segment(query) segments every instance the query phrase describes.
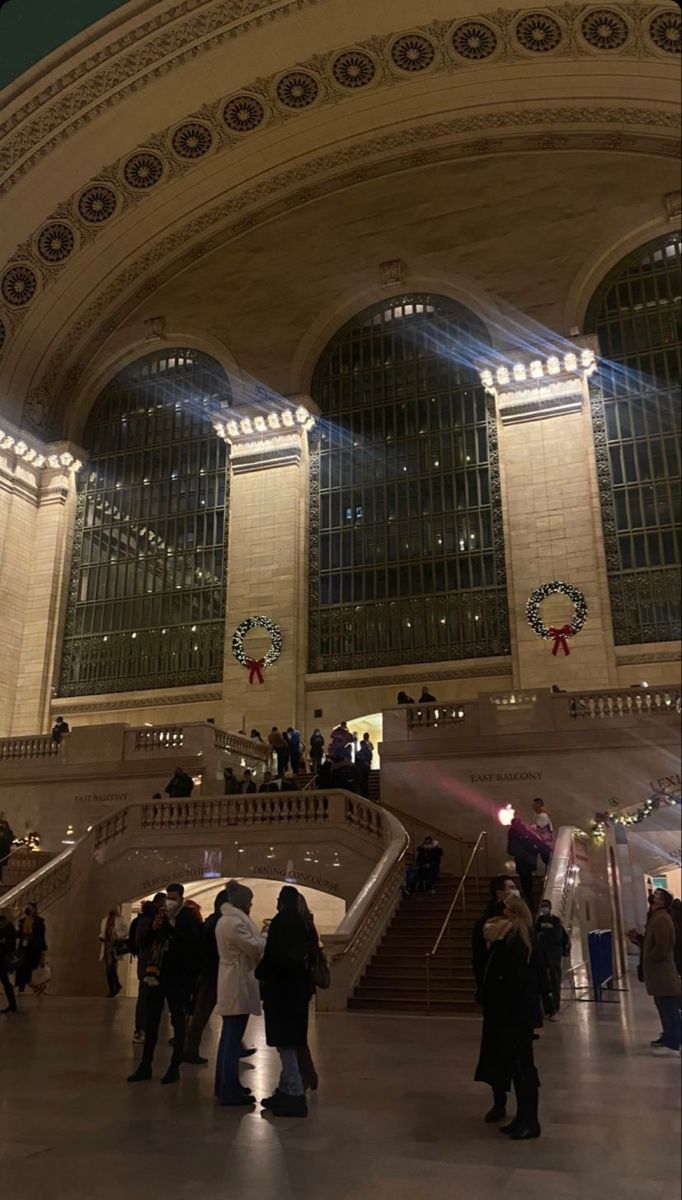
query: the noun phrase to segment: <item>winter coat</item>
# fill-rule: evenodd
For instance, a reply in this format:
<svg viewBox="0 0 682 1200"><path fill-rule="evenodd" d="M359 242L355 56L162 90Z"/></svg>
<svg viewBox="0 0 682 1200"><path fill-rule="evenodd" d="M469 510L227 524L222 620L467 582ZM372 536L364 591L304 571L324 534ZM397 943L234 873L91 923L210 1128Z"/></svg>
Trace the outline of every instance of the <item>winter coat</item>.
<svg viewBox="0 0 682 1200"><path fill-rule="evenodd" d="M533 1029L538 1027L539 1007L538 979L525 943L513 931L491 943L480 992L484 1016L480 1053L475 1079L499 1090L510 1091L512 1077L520 1047L532 1043ZM486 934L491 932L488 924Z"/></svg>
<svg viewBox="0 0 682 1200"><path fill-rule="evenodd" d="M169 781L165 789L165 793L171 798L190 798L194 787L194 783L192 777L184 771L179 774L174 774Z"/></svg>
<svg viewBox="0 0 682 1200"><path fill-rule="evenodd" d="M38 966L43 955L47 949L44 920L38 916L33 916L31 935L27 935L25 931L27 920L23 915L17 923L17 949L22 951L23 957L27 966L32 969Z"/></svg>
<svg viewBox="0 0 682 1200"><path fill-rule="evenodd" d="M122 916L117 915L114 920L111 941L114 943L126 941L128 937L128 924ZM107 915L102 920L100 927L99 942L100 940L100 962L104 958L107 946L106 943L106 930L109 918Z"/></svg>
<svg viewBox="0 0 682 1200"><path fill-rule="evenodd" d="M674 997L680 995L680 978L674 960L675 938L675 928L671 916L661 908L652 912L647 923L643 944L642 965L645 986L648 994L654 997Z"/></svg>
<svg viewBox="0 0 682 1200"><path fill-rule="evenodd" d="M17 938L15 929L9 920L6 920L0 929L0 965L4 965L8 962L10 955L13 955L15 951Z"/></svg>
<svg viewBox="0 0 682 1200"><path fill-rule="evenodd" d="M551 965L561 965L562 958L570 953L570 939L561 922L560 918L549 913L548 915L540 915L536 922L535 928L537 943Z"/></svg>
<svg viewBox="0 0 682 1200"><path fill-rule="evenodd" d="M477 1003L481 1002L479 991L483 982L485 967L488 959L489 949L484 936L484 928L488 921L495 917L502 915L504 911L504 903L495 899L491 899L483 915L474 925L472 931L472 968L477 986Z"/></svg>
<svg viewBox="0 0 682 1200"><path fill-rule="evenodd" d="M141 917L136 928L137 934L137 946L140 962L147 963L155 941L167 939L169 943L163 961L161 972L161 980L170 979L188 987L198 973L200 962L202 922L190 908L182 907L173 921L166 919L157 929L153 928L155 914Z"/></svg>
<svg viewBox="0 0 682 1200"><path fill-rule="evenodd" d="M528 830L519 819L514 819L509 829L507 847L507 853L514 859L535 869L537 862L537 848Z"/></svg>
<svg viewBox="0 0 682 1200"><path fill-rule="evenodd" d="M221 916L215 927L215 936L219 959L216 1011L223 1016L251 1014L259 1015L261 1011L258 985L254 976L254 970L263 955L265 940L258 932L255 925L245 913L228 903L221 906Z"/></svg>
<svg viewBox="0 0 682 1200"><path fill-rule="evenodd" d="M294 909L284 909L275 916L270 924L264 956L256 971L256 977L260 980L265 1016L266 1041L268 1045L279 1047L304 1047L307 1043L309 1005L313 989L311 974L312 963L318 947L317 934Z"/></svg>

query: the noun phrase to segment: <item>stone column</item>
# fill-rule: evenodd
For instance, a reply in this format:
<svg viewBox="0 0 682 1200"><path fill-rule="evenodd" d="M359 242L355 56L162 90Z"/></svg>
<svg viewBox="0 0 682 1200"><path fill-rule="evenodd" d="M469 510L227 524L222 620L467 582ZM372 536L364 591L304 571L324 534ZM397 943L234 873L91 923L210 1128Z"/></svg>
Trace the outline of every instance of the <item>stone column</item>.
<svg viewBox="0 0 682 1200"><path fill-rule="evenodd" d="M40 489L31 550L30 579L23 616L23 633L20 656L15 664L17 676L17 691L11 732L16 735L48 730L51 724L50 701L59 676L62 636L68 592L76 497L75 478L68 469L62 467L46 474Z"/></svg>
<svg viewBox="0 0 682 1200"><path fill-rule="evenodd" d="M301 425L278 432L264 432L257 438L232 439L229 520L225 654L223 692L224 726L231 730L258 728L265 739L271 727L302 726L304 707L303 683L306 665L307 622L307 535L308 453L307 434ZM246 617L267 616L282 630L283 646L279 660L263 672L264 683L249 683L249 674L232 654L233 631ZM245 646L247 655L255 660L265 655L272 641L266 630L255 629L247 635Z"/></svg>
<svg viewBox="0 0 682 1200"><path fill-rule="evenodd" d="M38 502L39 486L35 471L9 449L0 449L0 732L0 736L9 736L13 730L13 718L17 689L17 665L23 636L24 616L29 588L34 532Z"/></svg>
<svg viewBox="0 0 682 1200"><path fill-rule="evenodd" d="M487 375L489 390L495 393L499 424L500 461L514 677L515 685L524 688L554 684L569 689L610 687L618 684L600 511L589 397L590 352L565 355L565 347L559 355L505 372ZM530 593L541 584L555 580L571 583L586 595L589 616L581 633L567 642L571 654L552 656L552 643L537 636L527 623L525 608ZM570 624L575 611L569 598L554 595L543 602L540 613L545 626Z"/></svg>

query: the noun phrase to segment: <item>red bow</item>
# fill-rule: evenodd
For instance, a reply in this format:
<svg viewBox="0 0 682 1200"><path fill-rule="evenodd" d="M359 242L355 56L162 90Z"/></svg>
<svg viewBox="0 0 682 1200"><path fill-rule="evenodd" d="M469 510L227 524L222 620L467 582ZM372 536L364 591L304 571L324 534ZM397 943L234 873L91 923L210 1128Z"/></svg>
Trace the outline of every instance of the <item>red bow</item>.
<svg viewBox="0 0 682 1200"><path fill-rule="evenodd" d="M249 672L249 684L253 684L255 678L261 685L264 681L262 671L265 664L265 659L261 658L257 660L246 658L244 665Z"/></svg>
<svg viewBox="0 0 682 1200"><path fill-rule="evenodd" d="M554 645L551 653L556 656L560 646L566 656L570 654L566 638L572 634L571 625L565 625L561 628L549 627L549 636L554 639Z"/></svg>

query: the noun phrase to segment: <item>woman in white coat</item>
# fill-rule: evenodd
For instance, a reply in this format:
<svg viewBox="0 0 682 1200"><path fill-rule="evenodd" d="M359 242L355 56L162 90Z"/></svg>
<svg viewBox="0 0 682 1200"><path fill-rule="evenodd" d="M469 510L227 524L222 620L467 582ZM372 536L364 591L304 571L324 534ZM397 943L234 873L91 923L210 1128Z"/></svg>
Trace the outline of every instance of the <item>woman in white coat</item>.
<svg viewBox="0 0 682 1200"><path fill-rule="evenodd" d="M121 990L121 984L118 975L118 959L127 952L127 944L128 926L121 914L120 907L114 905L102 920L99 933L100 949L100 961L104 961L109 998L115 997Z"/></svg>
<svg viewBox="0 0 682 1200"><path fill-rule="evenodd" d="M232 881L227 886L229 901L221 906L221 916L215 928L216 943L219 955L216 1011L222 1016L222 1029L216 1065L215 1094L222 1106L243 1106L255 1103L252 1092L240 1084L239 1065L242 1040L250 1015L261 1015L259 987L253 973L264 952L265 940L258 932L249 915L254 895L249 888Z"/></svg>

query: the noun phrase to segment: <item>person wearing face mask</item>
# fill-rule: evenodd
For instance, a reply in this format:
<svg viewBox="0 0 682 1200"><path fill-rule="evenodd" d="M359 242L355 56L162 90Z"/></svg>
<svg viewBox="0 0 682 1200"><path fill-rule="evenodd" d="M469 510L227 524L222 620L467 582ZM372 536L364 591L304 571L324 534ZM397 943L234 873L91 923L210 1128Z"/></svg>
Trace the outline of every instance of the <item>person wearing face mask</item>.
<svg viewBox="0 0 682 1200"><path fill-rule="evenodd" d="M553 915L551 901L542 899L539 908L535 928L537 944L546 961L548 969L551 1000L551 1010L547 1015L550 1021L558 1021L561 1002L561 985L563 970L563 959L570 955L570 938L559 917Z"/></svg>
<svg viewBox="0 0 682 1200"><path fill-rule="evenodd" d="M23 993L27 985L31 983L32 975L40 963L43 956L47 950L45 923L38 913L37 904L31 901L26 904L24 913L17 923L17 944L18 960L15 979L17 989L19 993Z"/></svg>
<svg viewBox="0 0 682 1200"><path fill-rule="evenodd" d="M179 1080L185 1040L185 1010L199 967L202 923L191 909L183 906L184 888L179 883L168 886L166 904L158 903L152 920L141 929L138 935L138 948L146 955L144 1018L144 1042L142 1058L136 1071L128 1079L129 1083L151 1080L153 1059L164 1006L167 1002L174 1031L171 1062L161 1082L169 1085Z"/></svg>
<svg viewBox="0 0 682 1200"><path fill-rule="evenodd" d="M533 966L534 950L531 913L520 897L509 895L503 912L486 923L484 933L489 952L481 988L481 999L484 1016L480 1053L475 1079L506 1093L513 1083L517 1101L517 1114L513 1121L500 1129L513 1141L539 1138L541 1133L538 1117L539 1081L533 1054L534 1030L539 1019L537 976Z"/></svg>

